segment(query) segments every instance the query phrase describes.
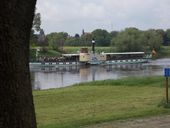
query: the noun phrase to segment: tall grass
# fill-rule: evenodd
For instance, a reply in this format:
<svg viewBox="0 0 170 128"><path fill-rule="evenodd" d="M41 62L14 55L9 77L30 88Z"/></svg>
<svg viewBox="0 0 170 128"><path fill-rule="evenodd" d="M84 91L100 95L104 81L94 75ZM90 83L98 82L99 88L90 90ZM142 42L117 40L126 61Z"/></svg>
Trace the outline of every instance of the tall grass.
<svg viewBox="0 0 170 128"><path fill-rule="evenodd" d="M39 52L39 56L44 57L57 57L61 55L62 54L54 50L48 49L50 50L48 50L45 52Z"/></svg>

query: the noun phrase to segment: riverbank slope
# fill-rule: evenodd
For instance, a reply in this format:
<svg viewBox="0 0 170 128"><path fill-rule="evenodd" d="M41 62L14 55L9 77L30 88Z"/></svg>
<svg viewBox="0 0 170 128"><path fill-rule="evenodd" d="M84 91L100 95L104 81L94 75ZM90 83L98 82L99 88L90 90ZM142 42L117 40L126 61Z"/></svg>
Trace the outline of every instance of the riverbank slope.
<svg viewBox="0 0 170 128"><path fill-rule="evenodd" d="M164 96L164 78L160 76L161 77L128 78L116 80L110 80L98 81L86 83L79 84L71 87L56 89L47 90L39 91L34 91L34 100L35 104L38 128L77 128L81 126L83 127L89 125L110 121L115 121L115 120L132 118L141 117L146 117L155 115L170 114L170 110L160 106L159 105L162 100Z"/></svg>

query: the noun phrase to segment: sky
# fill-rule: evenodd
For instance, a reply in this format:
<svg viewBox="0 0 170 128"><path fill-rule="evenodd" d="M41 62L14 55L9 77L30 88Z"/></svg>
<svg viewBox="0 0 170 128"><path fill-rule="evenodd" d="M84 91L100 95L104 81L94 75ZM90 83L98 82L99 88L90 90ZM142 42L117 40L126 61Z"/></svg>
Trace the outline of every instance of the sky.
<svg viewBox="0 0 170 128"><path fill-rule="evenodd" d="M166 30L166 29L170 28L170 0L37 0L36 11L37 12L41 13L41 28L44 29L45 33L48 34L52 32L66 32L71 35L75 35L77 33L81 35L83 28L85 32L91 32L96 29L104 29L108 31L108 32L113 31L119 31L123 30L128 27L135 27L141 30L154 29L162 29Z"/></svg>

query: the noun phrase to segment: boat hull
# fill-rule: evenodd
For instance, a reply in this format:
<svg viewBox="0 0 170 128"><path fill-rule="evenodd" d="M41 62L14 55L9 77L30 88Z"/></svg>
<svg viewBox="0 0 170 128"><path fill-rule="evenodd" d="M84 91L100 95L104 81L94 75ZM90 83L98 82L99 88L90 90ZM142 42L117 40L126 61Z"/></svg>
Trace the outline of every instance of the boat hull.
<svg viewBox="0 0 170 128"><path fill-rule="evenodd" d="M107 65L122 64L130 64L143 63L147 63L148 61L148 59L128 59L126 60L115 60L99 61L89 61L88 63L82 62L31 62L29 63L30 67L31 68L46 67L51 67L56 68L62 66L70 66L85 65L87 64L92 65Z"/></svg>
<svg viewBox="0 0 170 128"><path fill-rule="evenodd" d="M57 67L55 68L62 66L72 66L79 65L83 65L83 63L77 62L30 62L29 64L31 68L38 67Z"/></svg>
<svg viewBox="0 0 170 128"><path fill-rule="evenodd" d="M126 60L114 60L106 61L102 64L108 65L119 64L131 64L142 63L146 63L150 60L146 59L128 59Z"/></svg>

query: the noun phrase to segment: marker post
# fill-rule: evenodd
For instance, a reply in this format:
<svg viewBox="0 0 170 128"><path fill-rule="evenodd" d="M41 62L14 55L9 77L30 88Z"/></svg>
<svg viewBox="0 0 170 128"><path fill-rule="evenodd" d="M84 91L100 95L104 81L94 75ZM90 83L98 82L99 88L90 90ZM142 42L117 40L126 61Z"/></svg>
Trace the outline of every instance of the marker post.
<svg viewBox="0 0 170 128"><path fill-rule="evenodd" d="M168 78L170 75L170 68L165 68L164 70L164 74L166 81L166 86L165 84L166 88L166 103L170 102L169 101L168 96Z"/></svg>

